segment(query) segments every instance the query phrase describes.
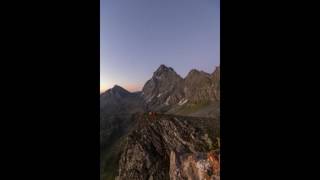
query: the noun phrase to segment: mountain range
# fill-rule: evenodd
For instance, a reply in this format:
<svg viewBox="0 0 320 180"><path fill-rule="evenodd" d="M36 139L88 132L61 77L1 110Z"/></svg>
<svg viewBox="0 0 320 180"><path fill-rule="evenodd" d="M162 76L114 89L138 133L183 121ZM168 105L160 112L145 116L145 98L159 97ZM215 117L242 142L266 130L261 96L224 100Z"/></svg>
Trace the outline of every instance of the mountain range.
<svg viewBox="0 0 320 180"><path fill-rule="evenodd" d="M193 69L188 74L184 79L173 70L173 68L162 65L153 73L153 77L145 83L141 92L132 93L117 85L100 95L100 106L102 114L109 113L113 114L116 112L131 113L143 109L143 111L156 111L164 113L206 117L211 117L219 114L218 112L208 111L197 112L197 110L201 109L206 106L215 104L218 108L220 93L220 68L218 67L211 74Z"/></svg>
<svg viewBox="0 0 320 180"><path fill-rule="evenodd" d="M117 85L110 89L100 95L100 136L101 152L100 156L101 160L101 179L126 179L147 179L151 177L154 179L166 179L175 176L169 173L172 153L174 153L175 159L177 154L186 153L192 153L191 148L198 142L206 143L202 138L189 138L189 145L168 147L166 144L171 144L170 140L163 139L166 135L162 132L153 128L164 128L162 123L152 127L152 122L143 127L149 127L149 133L146 131L140 131L142 122L148 122L143 114L150 111L161 114L154 119L162 120L158 122L171 123L177 121L173 118L183 119L186 122L192 121L205 122L210 125L209 127L214 131L215 135L210 137L212 142L216 142L217 134L219 127L219 123L212 123L220 121L220 69L218 66L212 73L208 73L194 69L192 69L184 79L170 67L164 65L160 65L151 78L144 85L142 91L132 93ZM166 160L160 162L158 169L145 169L146 172L139 175L131 172L132 168L140 171L139 167L132 166L128 167L128 160L135 161L142 152L146 155L152 155L159 158L166 158ZM186 127L190 127L184 131L194 131L191 129L198 129L202 134L212 134L208 129L198 128L202 124L189 123ZM158 142L163 145L156 144L152 145L151 149L156 146L158 150L150 150L149 143L141 142L140 138L138 145L135 140L142 136L150 136L149 142L153 143ZM136 157L132 159L123 153L129 150L136 152ZM183 129L175 128L175 132L169 132L165 133L184 134ZM131 149L137 145L149 150L142 150ZM201 146L197 148L208 151L207 145ZM142 166L151 162L140 162ZM181 140L187 137L175 137ZM183 177L188 177L187 172ZM169 139L173 137L172 136L168 136ZM186 139L181 142L186 142ZM148 161L154 161L149 159Z"/></svg>

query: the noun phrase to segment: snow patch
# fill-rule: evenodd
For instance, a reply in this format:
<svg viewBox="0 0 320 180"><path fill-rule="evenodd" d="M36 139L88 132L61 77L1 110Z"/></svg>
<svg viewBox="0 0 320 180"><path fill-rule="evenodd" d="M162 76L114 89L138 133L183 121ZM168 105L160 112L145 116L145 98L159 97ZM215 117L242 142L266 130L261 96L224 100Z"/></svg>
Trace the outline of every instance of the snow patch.
<svg viewBox="0 0 320 180"><path fill-rule="evenodd" d="M169 101L171 97L170 95L166 100L165 103L167 105L169 105Z"/></svg>
<svg viewBox="0 0 320 180"><path fill-rule="evenodd" d="M147 102L151 102L154 96L151 96L151 97L147 99Z"/></svg>
<svg viewBox="0 0 320 180"><path fill-rule="evenodd" d="M161 75L159 76L154 77L158 80L161 80L162 79Z"/></svg>
<svg viewBox="0 0 320 180"><path fill-rule="evenodd" d="M158 96L158 98L161 97L162 93L159 93L161 94L158 94L157 98Z"/></svg>
<svg viewBox="0 0 320 180"><path fill-rule="evenodd" d="M178 105L182 105L188 102L188 99L183 99L179 101Z"/></svg>

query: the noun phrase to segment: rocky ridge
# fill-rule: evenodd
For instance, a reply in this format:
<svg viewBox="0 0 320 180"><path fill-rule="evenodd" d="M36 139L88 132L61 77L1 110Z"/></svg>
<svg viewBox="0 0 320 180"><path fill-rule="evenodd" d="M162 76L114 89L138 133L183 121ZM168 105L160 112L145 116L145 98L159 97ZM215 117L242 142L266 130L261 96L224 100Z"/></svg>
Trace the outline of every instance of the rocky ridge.
<svg viewBox="0 0 320 180"><path fill-rule="evenodd" d="M100 95L100 104L101 168L102 175L100 180L114 179L117 175L117 179L188 179L201 178L205 177L213 180L217 180L219 176L217 167L213 168L217 161L213 162L209 161L208 156L208 152L214 152L216 158L218 150L216 138L219 138L220 104L220 69L218 66L212 74L196 70L191 70L185 78L181 78L173 69L162 64L153 74L152 78L146 82L141 92L132 93L117 85ZM146 114L142 114L149 111L155 111L161 113L155 118L151 118Z"/></svg>
<svg viewBox="0 0 320 180"><path fill-rule="evenodd" d="M170 67L163 65L161 65L154 73L152 77L144 86L142 91L142 95L148 110L161 112L171 114L205 117L215 117L219 115L220 97L220 69L218 66L212 74L194 69L189 72L187 76L183 79Z"/></svg>
<svg viewBox="0 0 320 180"><path fill-rule="evenodd" d="M131 179L139 180L150 179L179 179L179 177L188 177L187 173L180 173L180 176L176 176L170 172L178 170L182 167L177 163L173 166L173 158L178 159L193 154L199 154L208 152L211 150L217 149L217 142L216 140L219 136L219 122L217 119L209 118L195 118L179 116L165 115L159 115L154 119L150 119L148 116L140 114L135 117L137 120L137 126L133 132L127 137L119 163L119 173L118 180Z"/></svg>

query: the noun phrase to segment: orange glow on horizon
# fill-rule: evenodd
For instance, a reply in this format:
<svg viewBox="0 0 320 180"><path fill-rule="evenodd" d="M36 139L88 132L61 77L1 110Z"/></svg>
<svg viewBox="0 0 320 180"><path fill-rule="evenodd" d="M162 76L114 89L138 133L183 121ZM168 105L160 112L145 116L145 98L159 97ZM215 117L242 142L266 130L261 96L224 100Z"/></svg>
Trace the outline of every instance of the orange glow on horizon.
<svg viewBox="0 0 320 180"><path fill-rule="evenodd" d="M109 89L110 87L105 84L101 83L100 84L100 93L102 93Z"/></svg>
<svg viewBox="0 0 320 180"><path fill-rule="evenodd" d="M131 92L141 91L143 86L144 85L138 84L130 84L124 85L118 84L118 85ZM113 87L115 85L111 86L111 87L101 83L100 86L100 93L102 93L109 89Z"/></svg>
<svg viewBox="0 0 320 180"><path fill-rule="evenodd" d="M129 91L132 92L141 91L142 89L142 85L136 84L127 84L129 85L125 85L124 88Z"/></svg>

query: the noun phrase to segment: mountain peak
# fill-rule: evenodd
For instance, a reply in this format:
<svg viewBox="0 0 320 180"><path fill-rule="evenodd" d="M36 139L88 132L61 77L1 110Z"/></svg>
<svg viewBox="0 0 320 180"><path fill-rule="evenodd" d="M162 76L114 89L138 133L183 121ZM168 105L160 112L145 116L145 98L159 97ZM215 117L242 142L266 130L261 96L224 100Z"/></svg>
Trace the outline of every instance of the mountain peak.
<svg viewBox="0 0 320 180"><path fill-rule="evenodd" d="M189 73L190 74L200 73L200 71L196 69L192 69Z"/></svg>
<svg viewBox="0 0 320 180"><path fill-rule="evenodd" d="M118 91L127 92L129 93L127 90L122 87L118 85L114 85L112 89L110 90L114 91Z"/></svg>
<svg viewBox="0 0 320 180"><path fill-rule="evenodd" d="M161 76L165 74L167 75L170 74L176 74L176 73L173 68L167 66L163 64L161 64L158 69L154 72L153 77L157 77L156 78Z"/></svg>
<svg viewBox="0 0 320 180"><path fill-rule="evenodd" d="M162 63L156 71L157 72L170 71L174 71L173 68L167 66L163 64Z"/></svg>
<svg viewBox="0 0 320 180"><path fill-rule="evenodd" d="M104 93L102 94L104 95L111 96L122 97L126 96L130 94L131 93L122 87L118 85L114 85L113 88L109 89Z"/></svg>
<svg viewBox="0 0 320 180"><path fill-rule="evenodd" d="M220 66L216 66L216 67L213 73L212 74L213 77L221 75L220 74Z"/></svg>
<svg viewBox="0 0 320 180"><path fill-rule="evenodd" d="M203 71L200 71L196 69L192 69L187 75L186 78L188 78L196 76L209 76L211 75Z"/></svg>
<svg viewBox="0 0 320 180"><path fill-rule="evenodd" d="M162 64L161 64L159 68L161 69L168 68L166 65Z"/></svg>
<svg viewBox="0 0 320 180"><path fill-rule="evenodd" d="M120 86L116 84L115 84L112 89L125 89Z"/></svg>
<svg viewBox="0 0 320 180"><path fill-rule="evenodd" d="M143 88L143 96L147 104L151 109L168 105L173 104L180 101L180 99L183 95L183 79L170 67L165 66L167 65L161 64L159 68L154 72L152 78L147 81Z"/></svg>

